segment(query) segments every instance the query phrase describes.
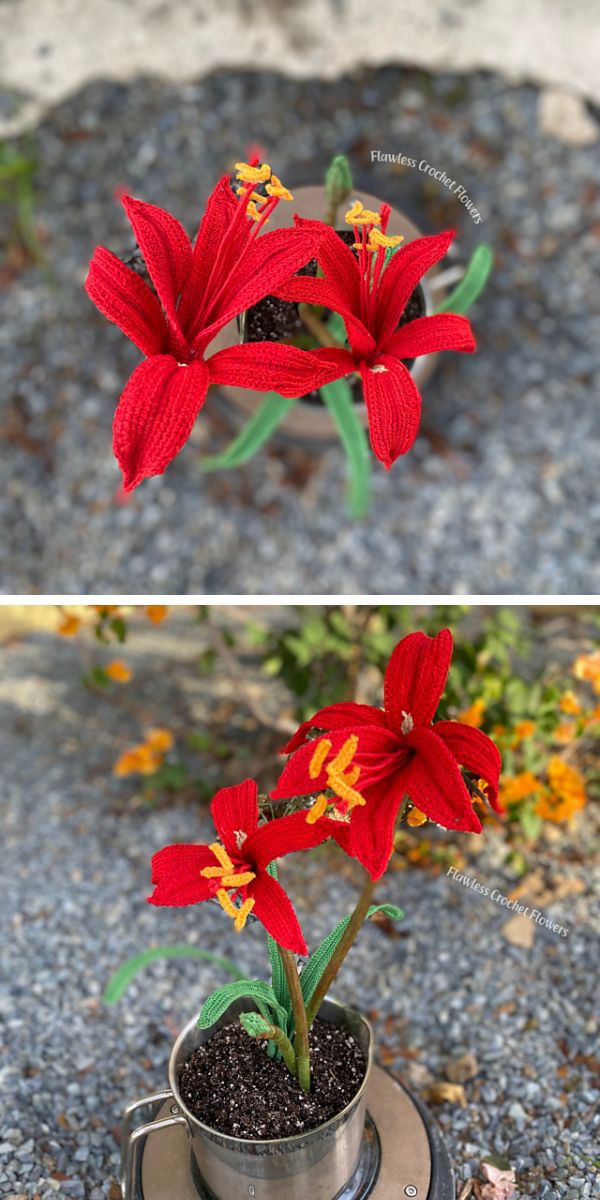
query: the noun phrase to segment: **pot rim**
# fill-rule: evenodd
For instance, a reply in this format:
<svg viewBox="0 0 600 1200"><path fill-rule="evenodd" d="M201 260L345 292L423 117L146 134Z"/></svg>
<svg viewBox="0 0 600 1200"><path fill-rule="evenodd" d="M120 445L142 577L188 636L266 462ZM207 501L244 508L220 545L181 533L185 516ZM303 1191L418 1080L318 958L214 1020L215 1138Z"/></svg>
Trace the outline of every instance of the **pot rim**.
<svg viewBox="0 0 600 1200"><path fill-rule="evenodd" d="M323 1004L334 1007L338 1012L352 1012L357 1014L367 1028L369 1041L365 1074L360 1086L355 1094L345 1107L322 1124L296 1134L278 1138L249 1139L227 1134L204 1123L189 1110L182 1099L179 1087L179 1081L175 1074L175 1063L180 1046L191 1031L198 1028L198 1018L192 1018L182 1030L175 1041L169 1060L168 1071L170 1087L177 1103L188 1121L213 1137L217 1137L224 1143L253 1146L280 1145L291 1145L304 1141L312 1135L320 1135L332 1125L341 1121L361 1100L368 1084L374 1057L372 1025L360 1010L326 997Z"/></svg>

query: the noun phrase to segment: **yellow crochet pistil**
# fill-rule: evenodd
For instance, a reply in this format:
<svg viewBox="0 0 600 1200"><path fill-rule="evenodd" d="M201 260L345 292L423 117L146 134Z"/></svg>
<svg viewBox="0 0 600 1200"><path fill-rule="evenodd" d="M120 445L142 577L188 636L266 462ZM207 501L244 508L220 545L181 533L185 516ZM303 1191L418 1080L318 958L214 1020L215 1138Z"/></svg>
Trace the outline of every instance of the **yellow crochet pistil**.
<svg viewBox="0 0 600 1200"><path fill-rule="evenodd" d="M260 167L252 166L246 163L243 162L235 164L236 174L238 180L247 184L250 183L254 184L266 182L271 176L271 168L269 164L263 163Z"/></svg>
<svg viewBox="0 0 600 1200"><path fill-rule="evenodd" d="M262 211L258 209L254 201L250 201L246 208L246 212L248 216L255 220L260 220L262 216ZM268 223L268 218L265 219L265 224Z"/></svg>

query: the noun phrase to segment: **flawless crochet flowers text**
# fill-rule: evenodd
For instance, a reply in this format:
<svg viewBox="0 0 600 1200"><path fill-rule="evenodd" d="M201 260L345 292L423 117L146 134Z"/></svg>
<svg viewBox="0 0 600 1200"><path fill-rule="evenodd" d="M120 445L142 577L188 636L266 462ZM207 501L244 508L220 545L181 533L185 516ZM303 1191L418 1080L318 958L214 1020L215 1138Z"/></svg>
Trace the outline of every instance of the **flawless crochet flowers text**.
<svg viewBox="0 0 600 1200"><path fill-rule="evenodd" d="M370 150L371 162L391 163L415 169L435 179L458 197L461 203L466 209L476 225L483 223L483 217L468 194L466 188L460 183L450 177L445 171L437 169L425 159L417 160L411 157L400 154L384 152L380 150Z"/></svg>
<svg viewBox="0 0 600 1200"><path fill-rule="evenodd" d="M454 881L469 889L487 897L516 914L526 916L540 926L548 929L557 934L566 938L570 931L551 918L546 916L538 909L521 903L515 899L511 899L505 895L497 888L491 889L478 881L475 876L469 876L460 872L452 866L447 869L447 876L451 877Z"/></svg>

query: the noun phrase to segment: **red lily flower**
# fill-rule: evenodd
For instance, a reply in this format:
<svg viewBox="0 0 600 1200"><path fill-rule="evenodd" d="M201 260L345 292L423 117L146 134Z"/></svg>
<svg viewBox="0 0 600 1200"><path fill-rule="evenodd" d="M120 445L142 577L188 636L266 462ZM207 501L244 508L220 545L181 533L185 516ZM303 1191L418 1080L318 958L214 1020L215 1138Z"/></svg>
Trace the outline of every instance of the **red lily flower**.
<svg viewBox="0 0 600 1200"><path fill-rule="evenodd" d="M331 835L334 822L327 819L309 825L305 812L298 812L258 825L257 783L248 779L239 785L222 789L215 795L211 804L211 813L220 841L209 845L175 844L164 848L152 858L152 881L156 886L148 901L154 905L185 906L216 898L233 921L237 932L243 928L251 911L256 916L275 940L284 948L299 954L307 954L306 943L290 900L281 886L267 871L267 866L276 859L293 851L306 850L322 843Z"/></svg>
<svg viewBox="0 0 600 1200"><path fill-rule="evenodd" d="M448 828L481 832L481 825L458 765L488 781L490 802L497 812L501 757L495 745L481 730L448 720L431 723L444 689L452 655L453 642L450 630L443 630L433 639L418 631L402 639L393 651L384 677L384 709L353 703L334 704L323 709L302 724L281 753L292 754L272 795L272 800L309 795L336 784L329 767L353 737L352 773L350 781L358 796L348 822L333 821L333 835L347 852L359 859L375 880L385 871L392 851L396 818L405 795L433 821ZM311 729L328 731L326 738L305 742ZM325 740L329 745L327 751L318 748Z"/></svg>
<svg viewBox="0 0 600 1200"><path fill-rule="evenodd" d="M122 199L155 290L110 251L100 246L94 252L85 286L91 301L147 356L130 377L115 413L112 444L123 473L125 490L133 489L147 476L161 474L187 441L197 416L204 403L210 382L276 391L288 398L302 395L331 377L331 368L305 351L268 342L234 346L206 357L206 348L220 329L241 312L275 290L314 256L321 233L319 227L280 229L256 237L276 203L291 196L267 166L238 164L239 199L235 199L228 176L223 176L210 197L193 247L182 225L166 211L126 195ZM253 191L255 184L270 179L266 198Z"/></svg>
<svg viewBox="0 0 600 1200"><path fill-rule="evenodd" d="M366 210L357 200L345 219L354 226L356 257L330 226L324 231L316 254L325 278L296 276L276 292L283 299L325 306L343 316L350 349L318 349L312 353L331 366L330 380L358 370L362 379L364 401L367 407L371 445L377 458L389 469L396 458L410 450L419 429L421 396L403 360L443 350L474 351L475 343L470 322L456 313L417 318L398 330L398 324L410 296L425 272L444 256L454 236L454 231L416 239L399 249L385 266L386 254L403 239L388 237L385 232L391 211L389 205L381 205L380 214ZM298 220L301 229L318 223Z"/></svg>

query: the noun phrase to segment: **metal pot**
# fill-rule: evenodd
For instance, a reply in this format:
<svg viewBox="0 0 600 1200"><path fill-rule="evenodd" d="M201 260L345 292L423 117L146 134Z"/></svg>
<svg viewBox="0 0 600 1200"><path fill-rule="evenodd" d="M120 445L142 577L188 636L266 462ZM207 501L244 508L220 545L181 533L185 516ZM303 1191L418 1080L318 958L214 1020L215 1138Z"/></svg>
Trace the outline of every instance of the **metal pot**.
<svg viewBox="0 0 600 1200"><path fill-rule="evenodd" d="M312 444L337 440L338 436L329 411L325 406L308 403L300 399L283 418L276 432L294 440ZM294 213L310 219L322 219L327 206L323 186L307 186L295 189L293 202L278 204L270 219L269 228L292 226ZM264 399L264 393L250 389L219 385L218 391L240 422L255 412ZM446 293L446 288L442 286L440 267L434 266L421 282L425 303L425 315L431 315ZM390 235L401 234L407 243L422 235L421 230L399 209L392 208L388 229ZM433 354L416 358L411 366L411 373L420 391L434 370L438 355ZM240 343L239 325L236 318L221 330L211 344L211 352ZM352 193L352 199L358 198L368 209L379 209L381 200L369 193L358 190ZM368 421L365 405L357 405L361 420L366 428ZM441 286L435 290L435 305L432 296L439 274Z"/></svg>
<svg viewBox="0 0 600 1200"><path fill-rule="evenodd" d="M216 1200L247 1200L250 1196L268 1200L331 1200L348 1184L357 1165L365 1120L366 1102L365 1094L372 1064L372 1034L370 1025L360 1013L330 1000L324 1000L319 1017L345 1030L357 1040L368 1062L365 1077L357 1093L344 1110L316 1129L289 1137L267 1140L251 1140L225 1135L203 1124L187 1109L179 1090L179 1077L183 1066L195 1049L209 1039L215 1031L248 1009L248 1002L242 999L233 1003L211 1030L201 1030L193 1019L181 1033L173 1048L168 1069L170 1092L161 1093L160 1100L173 1099L170 1117L131 1130L136 1110L154 1098L146 1098L131 1105L126 1111L124 1140L122 1187L124 1200L134 1200L142 1147L147 1135L178 1125L185 1127L202 1181Z"/></svg>

